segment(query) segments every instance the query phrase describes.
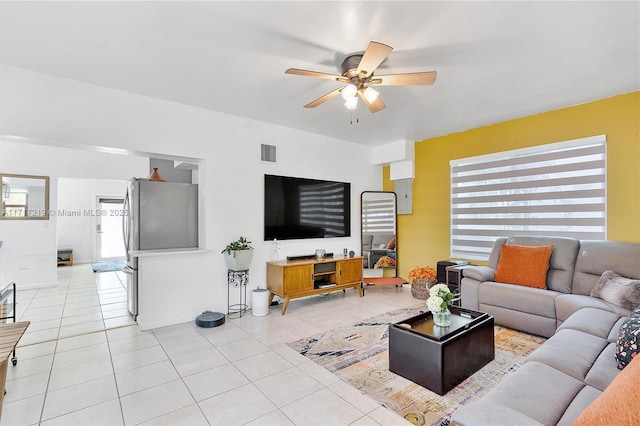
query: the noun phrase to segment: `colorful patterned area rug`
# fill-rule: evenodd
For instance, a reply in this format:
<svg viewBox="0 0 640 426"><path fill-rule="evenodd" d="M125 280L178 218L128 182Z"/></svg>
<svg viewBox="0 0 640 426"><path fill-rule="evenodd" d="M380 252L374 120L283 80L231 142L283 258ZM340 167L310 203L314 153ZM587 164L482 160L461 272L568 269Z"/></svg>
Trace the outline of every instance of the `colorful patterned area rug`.
<svg viewBox="0 0 640 426"><path fill-rule="evenodd" d="M479 398L502 380L506 375L520 367L525 357L543 343L545 339L498 326L495 327L495 359L445 395L441 396L389 371L388 362L388 325L419 314L426 310L423 304L418 306L392 311L349 326L338 328L331 331L299 340L288 344L291 348L337 375L342 379L415 425L447 425L451 415L459 406Z"/></svg>

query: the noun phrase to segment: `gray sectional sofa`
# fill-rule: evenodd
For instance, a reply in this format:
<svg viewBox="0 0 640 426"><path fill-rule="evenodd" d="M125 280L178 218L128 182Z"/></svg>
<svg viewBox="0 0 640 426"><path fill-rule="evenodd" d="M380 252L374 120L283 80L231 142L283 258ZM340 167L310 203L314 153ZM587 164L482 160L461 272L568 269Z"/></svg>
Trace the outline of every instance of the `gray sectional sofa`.
<svg viewBox="0 0 640 426"><path fill-rule="evenodd" d="M625 277L640 280L640 244L605 241L580 241L568 238L522 236L499 240L494 246L487 266L466 268L461 284L462 306L490 313L500 325L550 338L527 358L522 367L510 375L482 398L461 407L452 417L452 425L570 425L607 387L619 373L614 354L621 324L629 314L629 310L589 295L604 271L612 270ZM553 245L547 276L547 290L494 282L493 278L498 264L502 243L522 245Z"/></svg>
<svg viewBox="0 0 640 426"><path fill-rule="evenodd" d="M487 266L474 266L464 269L461 284L461 303L463 307L488 313L494 316L496 324L546 337L552 336L560 325L579 309L586 307L593 307L623 315L628 315L630 311L607 301L591 297L589 294L604 271L612 270L625 277L640 279L640 244L608 241L582 241L571 238L559 237L543 237L516 236L508 238L499 238L494 245ZM536 246L553 245L547 276L547 289L541 289L494 282L494 276L499 262L502 243L515 245Z"/></svg>

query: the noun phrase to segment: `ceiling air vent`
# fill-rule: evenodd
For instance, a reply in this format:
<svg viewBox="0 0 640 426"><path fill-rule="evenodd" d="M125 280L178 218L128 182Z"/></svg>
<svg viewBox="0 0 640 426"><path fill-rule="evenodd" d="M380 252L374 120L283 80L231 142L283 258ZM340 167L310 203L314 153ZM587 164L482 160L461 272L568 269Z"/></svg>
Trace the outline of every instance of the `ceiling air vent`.
<svg viewBox="0 0 640 426"><path fill-rule="evenodd" d="M276 146L273 145L261 144L261 159L262 161L271 162L276 162Z"/></svg>

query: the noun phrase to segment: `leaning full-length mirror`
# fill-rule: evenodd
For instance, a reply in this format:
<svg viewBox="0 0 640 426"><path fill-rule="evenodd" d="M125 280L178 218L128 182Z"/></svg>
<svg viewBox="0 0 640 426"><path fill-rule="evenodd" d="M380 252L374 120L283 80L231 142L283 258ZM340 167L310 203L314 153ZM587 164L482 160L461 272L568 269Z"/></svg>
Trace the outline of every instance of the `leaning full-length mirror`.
<svg viewBox="0 0 640 426"><path fill-rule="evenodd" d="M397 277L397 201L395 192L381 191L366 191L361 194L361 251L363 258L365 276L374 277Z"/></svg>
<svg viewBox="0 0 640 426"><path fill-rule="evenodd" d="M40 176L9 174L0 174L0 180L2 184L2 209L0 213L0 219L7 220L44 220L49 219L49 176Z"/></svg>

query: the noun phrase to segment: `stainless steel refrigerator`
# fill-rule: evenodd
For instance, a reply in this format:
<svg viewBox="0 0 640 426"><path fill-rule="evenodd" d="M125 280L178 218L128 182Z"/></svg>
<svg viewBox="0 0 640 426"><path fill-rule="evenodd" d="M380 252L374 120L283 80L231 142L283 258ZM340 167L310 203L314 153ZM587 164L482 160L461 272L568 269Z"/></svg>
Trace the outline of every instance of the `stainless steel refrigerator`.
<svg viewBox="0 0 640 426"><path fill-rule="evenodd" d="M150 181L146 179L133 178L128 181L124 204L123 230L126 252L126 265L123 271L126 275L127 281L127 290L128 310L135 319L138 314L138 257L130 255L132 251L194 248L198 248L198 185L194 184Z"/></svg>

